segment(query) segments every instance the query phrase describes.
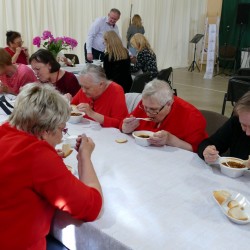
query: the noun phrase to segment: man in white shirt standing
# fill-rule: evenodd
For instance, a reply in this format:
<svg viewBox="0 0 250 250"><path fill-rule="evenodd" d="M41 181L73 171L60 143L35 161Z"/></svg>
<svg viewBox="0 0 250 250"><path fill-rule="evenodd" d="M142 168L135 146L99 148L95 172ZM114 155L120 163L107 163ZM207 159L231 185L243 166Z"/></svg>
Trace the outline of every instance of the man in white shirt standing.
<svg viewBox="0 0 250 250"><path fill-rule="evenodd" d="M105 47L103 35L107 31L114 30L119 36L119 31L116 22L119 20L121 13L118 9L112 8L114 9L111 9L107 17L101 17L96 19L91 26L89 31L88 34L87 40L84 46L85 56L85 61L87 62L91 62L95 59L103 61Z"/></svg>

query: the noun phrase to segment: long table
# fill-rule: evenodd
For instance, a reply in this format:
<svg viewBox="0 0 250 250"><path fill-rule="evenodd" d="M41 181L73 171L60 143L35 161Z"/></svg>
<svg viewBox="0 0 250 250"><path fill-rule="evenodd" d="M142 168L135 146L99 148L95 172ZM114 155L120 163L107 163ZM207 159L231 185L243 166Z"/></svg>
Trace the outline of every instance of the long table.
<svg viewBox="0 0 250 250"><path fill-rule="evenodd" d="M112 128L103 128L91 122L85 121L80 124L67 124L71 135L86 134L94 140L96 145L92 158L97 174L103 189L104 205L101 217L96 222L84 223L74 220L67 213L57 212L51 230L55 237L65 244L69 249L112 250L134 249L138 250L173 249L247 249L249 242L250 224L244 225L238 225L231 222L226 218L213 199L212 194L213 190L224 189L238 191L250 199L250 192L249 185L250 175L247 174L237 179L232 179L223 175L217 167L208 166L194 153L168 146L160 147L144 147L137 145L131 135L122 134L119 130ZM77 174L76 167L77 163L75 152L65 159L65 163L73 167L75 176ZM127 143L119 144L114 141L120 138L127 138Z"/></svg>

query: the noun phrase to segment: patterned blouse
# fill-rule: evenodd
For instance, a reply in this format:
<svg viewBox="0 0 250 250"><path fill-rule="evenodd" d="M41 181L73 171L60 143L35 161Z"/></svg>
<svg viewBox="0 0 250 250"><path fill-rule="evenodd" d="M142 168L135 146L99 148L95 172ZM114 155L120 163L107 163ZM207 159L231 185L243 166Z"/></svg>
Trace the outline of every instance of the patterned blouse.
<svg viewBox="0 0 250 250"><path fill-rule="evenodd" d="M140 70L144 71L142 72L144 73L149 72L151 75L152 80L153 78L157 77L158 73L156 58L156 56L153 52L152 54L148 49L143 49L143 50L138 52L137 56L137 60L134 66L131 66L131 72L136 72Z"/></svg>

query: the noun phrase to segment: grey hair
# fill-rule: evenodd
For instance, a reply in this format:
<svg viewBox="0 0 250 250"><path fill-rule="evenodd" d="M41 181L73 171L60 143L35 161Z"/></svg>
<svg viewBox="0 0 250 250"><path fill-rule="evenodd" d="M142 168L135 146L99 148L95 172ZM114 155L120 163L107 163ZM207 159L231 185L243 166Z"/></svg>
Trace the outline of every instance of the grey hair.
<svg viewBox="0 0 250 250"><path fill-rule="evenodd" d="M236 103L234 109L234 114L238 115L238 113L242 111L246 112L250 112L250 91L246 92Z"/></svg>
<svg viewBox="0 0 250 250"><path fill-rule="evenodd" d="M40 136L42 132L46 131L50 131L53 133L55 133L57 129L61 124L66 123L70 116L70 107L65 97L58 92L51 84L30 83L22 87L21 91L17 97L15 102L13 111L9 118L10 125L36 136Z"/></svg>
<svg viewBox="0 0 250 250"><path fill-rule="evenodd" d="M89 75L91 76L93 81L95 84L99 84L102 81L106 83L108 83L104 69L100 66L99 66L92 64L86 64L81 72L80 71L79 77L83 76L84 75Z"/></svg>
<svg viewBox="0 0 250 250"><path fill-rule="evenodd" d="M173 101L173 92L169 85L169 84L164 81L156 79L153 79L153 80L149 82L146 84L142 93L142 98L147 97L149 97L157 101L159 104L163 106L164 105L168 102L171 101Z"/></svg>

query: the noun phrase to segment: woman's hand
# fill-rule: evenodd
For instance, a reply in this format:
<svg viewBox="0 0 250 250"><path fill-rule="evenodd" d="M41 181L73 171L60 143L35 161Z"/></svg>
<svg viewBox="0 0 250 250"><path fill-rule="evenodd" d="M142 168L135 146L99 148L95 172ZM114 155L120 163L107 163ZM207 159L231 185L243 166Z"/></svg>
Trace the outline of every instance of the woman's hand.
<svg viewBox="0 0 250 250"><path fill-rule="evenodd" d="M64 154L62 150L60 149L56 149L58 155L62 158L64 157Z"/></svg>
<svg viewBox="0 0 250 250"><path fill-rule="evenodd" d="M218 156L219 152L214 145L209 145L211 146L207 146L203 152L204 160L208 163L210 164L215 162L218 159L219 155Z"/></svg>
<svg viewBox="0 0 250 250"><path fill-rule="evenodd" d="M66 97L69 102L69 104L72 100L72 95L70 93L66 93L65 95L64 93L64 97Z"/></svg>
<svg viewBox="0 0 250 250"><path fill-rule="evenodd" d="M81 103L77 105L77 109L81 112L83 112L90 117L92 117L94 112L91 106L87 103Z"/></svg>
<svg viewBox="0 0 250 250"><path fill-rule="evenodd" d="M130 133L134 131L139 125L139 120L135 119L136 118L132 116L128 118L125 118L123 121L122 128L122 132L125 133Z"/></svg>
<svg viewBox="0 0 250 250"><path fill-rule="evenodd" d="M92 139L83 134L84 135L78 136L78 138L76 140L76 144L75 148L78 152L77 158L78 160L82 157L83 158L90 158L95 146L95 145Z"/></svg>
<svg viewBox="0 0 250 250"><path fill-rule="evenodd" d="M162 146L167 144L168 145L172 145L170 144L170 140L171 134L169 132L162 130L160 131L159 131L155 133L149 138L149 142L153 145L158 146Z"/></svg>

